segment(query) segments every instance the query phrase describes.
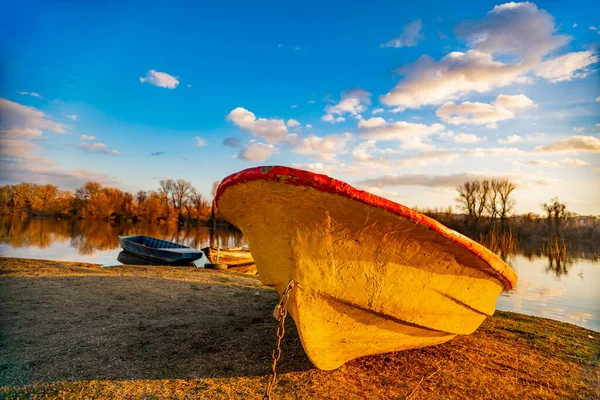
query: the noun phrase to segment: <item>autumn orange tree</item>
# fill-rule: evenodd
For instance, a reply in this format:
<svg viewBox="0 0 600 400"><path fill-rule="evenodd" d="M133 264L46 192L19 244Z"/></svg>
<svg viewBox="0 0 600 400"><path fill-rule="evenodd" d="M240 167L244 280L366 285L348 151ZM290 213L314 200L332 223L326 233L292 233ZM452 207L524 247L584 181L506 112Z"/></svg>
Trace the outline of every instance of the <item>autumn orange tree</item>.
<svg viewBox="0 0 600 400"><path fill-rule="evenodd" d="M42 185L31 183L24 183L0 186L0 214L24 214L34 216L44 216L75 217L85 219L120 220L170 221L189 222L207 221L210 213L208 203L202 194L188 181L181 179L160 181L159 189L155 191L139 191L134 195L116 188L104 187L98 182L91 181L85 183L74 191L62 190L53 184Z"/></svg>

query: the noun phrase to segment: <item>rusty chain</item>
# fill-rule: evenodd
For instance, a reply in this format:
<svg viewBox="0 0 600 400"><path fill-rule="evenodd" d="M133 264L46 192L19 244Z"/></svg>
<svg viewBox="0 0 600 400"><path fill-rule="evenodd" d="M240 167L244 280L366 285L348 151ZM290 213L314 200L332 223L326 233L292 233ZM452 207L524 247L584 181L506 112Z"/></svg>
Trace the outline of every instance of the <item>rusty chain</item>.
<svg viewBox="0 0 600 400"><path fill-rule="evenodd" d="M273 314L279 323L276 334L277 338L276 347L272 354L273 363L271 369L271 375L268 382L265 395L264 394L263 400L271 400L271 392L275 385L276 377L277 377L276 368L277 363L281 356L281 341L285 333L285 319L287 315L287 302L289 299L289 293L297 283L297 282L292 279L288 283L279 300L276 306Z"/></svg>

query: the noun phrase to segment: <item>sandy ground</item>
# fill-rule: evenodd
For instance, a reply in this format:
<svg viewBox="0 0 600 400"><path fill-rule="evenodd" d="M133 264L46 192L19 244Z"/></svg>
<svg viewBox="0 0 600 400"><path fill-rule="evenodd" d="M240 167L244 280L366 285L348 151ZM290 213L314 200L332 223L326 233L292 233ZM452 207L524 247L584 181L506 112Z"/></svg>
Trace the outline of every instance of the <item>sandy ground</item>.
<svg viewBox="0 0 600 400"><path fill-rule="evenodd" d="M102 268L92 264L1 258L0 263L0 398L118 399L241 398L261 398L266 384L277 324L270 314L278 296L255 277L236 273L180 267L134 267ZM460 337L439 346L357 359L334 371L318 371L305 356L291 319L287 321L282 357L278 369L280 379L274 392L274 398L391 399L470 399L479 398L532 399L600 398L599 373L600 334L570 324L498 311L472 335Z"/></svg>

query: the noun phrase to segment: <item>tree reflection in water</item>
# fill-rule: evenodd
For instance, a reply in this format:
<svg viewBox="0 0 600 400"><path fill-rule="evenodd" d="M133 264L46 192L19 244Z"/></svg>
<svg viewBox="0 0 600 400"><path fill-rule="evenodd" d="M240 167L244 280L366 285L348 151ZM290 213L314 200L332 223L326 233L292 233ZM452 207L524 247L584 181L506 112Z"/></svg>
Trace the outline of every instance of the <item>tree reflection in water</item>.
<svg viewBox="0 0 600 400"><path fill-rule="evenodd" d="M567 275L569 270L573 264L573 258L567 253L558 254L556 253L547 252L546 255L548 259L548 264L546 268L547 273L553 272L556 277Z"/></svg>
<svg viewBox="0 0 600 400"><path fill-rule="evenodd" d="M207 226L167 224L152 224L82 220L34 219L6 217L0 217L0 243L5 243L15 247L29 247L33 246L44 249L55 243L70 243L71 247L76 248L80 254L90 255L97 251L112 250L120 247L119 235L145 235L199 249L208 246L210 238L210 230ZM232 230L218 229L214 232L215 240L223 246L234 247L244 247L246 243L241 232Z"/></svg>

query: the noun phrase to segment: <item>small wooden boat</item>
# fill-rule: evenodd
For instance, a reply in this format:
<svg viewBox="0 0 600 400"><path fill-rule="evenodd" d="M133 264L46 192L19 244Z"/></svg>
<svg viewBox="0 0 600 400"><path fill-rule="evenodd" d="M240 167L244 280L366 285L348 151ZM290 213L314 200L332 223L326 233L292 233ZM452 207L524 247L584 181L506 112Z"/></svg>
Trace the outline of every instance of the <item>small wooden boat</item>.
<svg viewBox="0 0 600 400"><path fill-rule="evenodd" d="M247 169L225 178L218 188L216 199L219 214L240 229L248 242L263 284L274 286L280 296L291 278L298 283L289 294L288 309L294 320L307 355L318 368L327 370L334 369L356 357L433 345L445 342L457 335L471 334L488 317L494 313L496 301L502 290L509 290L516 284L517 276L513 270L488 249L426 216L394 202L357 189L327 176L280 166Z"/></svg>
<svg viewBox="0 0 600 400"><path fill-rule="evenodd" d="M145 236L119 236L120 243L124 251L139 257L146 259L155 263L173 265L189 265L194 261L202 257L202 251L194 249L179 244Z"/></svg>

